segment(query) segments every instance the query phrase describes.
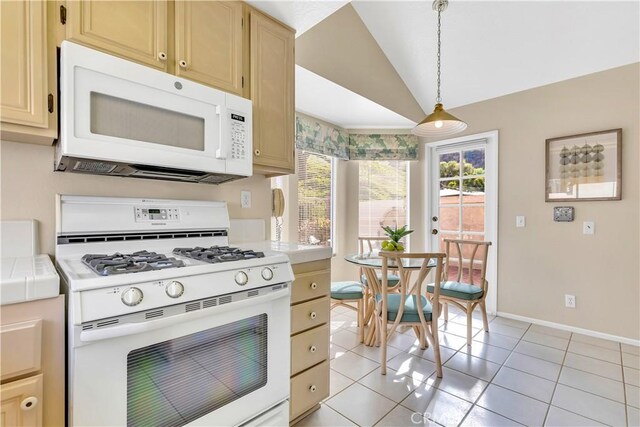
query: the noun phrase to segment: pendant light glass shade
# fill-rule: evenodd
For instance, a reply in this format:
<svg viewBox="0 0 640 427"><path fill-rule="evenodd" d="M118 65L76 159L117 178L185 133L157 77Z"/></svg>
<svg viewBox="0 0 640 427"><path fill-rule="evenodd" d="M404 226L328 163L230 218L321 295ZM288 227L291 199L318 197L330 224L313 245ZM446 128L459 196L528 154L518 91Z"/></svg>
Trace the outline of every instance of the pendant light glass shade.
<svg viewBox="0 0 640 427"><path fill-rule="evenodd" d="M463 131L467 128L467 124L444 110L442 104L438 102L435 106L433 113L429 115L411 130L413 134L421 137L434 138L449 136Z"/></svg>

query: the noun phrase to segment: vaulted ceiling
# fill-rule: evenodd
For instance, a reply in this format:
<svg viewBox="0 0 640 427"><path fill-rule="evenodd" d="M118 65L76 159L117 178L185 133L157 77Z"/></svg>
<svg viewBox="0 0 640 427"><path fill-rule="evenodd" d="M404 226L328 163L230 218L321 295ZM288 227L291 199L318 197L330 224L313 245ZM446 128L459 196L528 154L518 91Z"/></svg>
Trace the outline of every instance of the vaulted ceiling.
<svg viewBox="0 0 640 427"><path fill-rule="evenodd" d="M451 0L442 17L443 25L442 86L445 108L452 108L640 61L640 1L475 1ZM357 96L367 98L390 112L388 125L382 116L378 127L397 126L398 114L412 121L419 120L419 106L425 112L431 112L435 99L436 13L431 10L431 1L295 1L249 1L255 6L297 29L297 63L318 77L302 79L296 86L297 107L304 108L305 99L314 99L313 109L308 104L305 112L325 119L336 104L329 94L315 89L323 85L322 78L332 81ZM375 53L368 40L377 44L389 67L381 60L373 63L382 65L374 67L364 61L372 55L356 55L359 50ZM387 92L375 84L376 80L384 79L389 85ZM354 120L346 120L344 124L355 125ZM354 17L362 22L353 24ZM344 29L345 24L355 28Z"/></svg>

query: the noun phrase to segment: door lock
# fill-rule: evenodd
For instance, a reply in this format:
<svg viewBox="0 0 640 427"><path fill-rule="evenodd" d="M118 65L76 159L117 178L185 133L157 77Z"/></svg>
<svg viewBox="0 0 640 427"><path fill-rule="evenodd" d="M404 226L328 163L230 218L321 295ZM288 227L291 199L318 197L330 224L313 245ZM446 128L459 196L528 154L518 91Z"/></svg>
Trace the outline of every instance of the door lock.
<svg viewBox="0 0 640 427"><path fill-rule="evenodd" d="M438 221L438 217L437 216L433 216L432 219L433 222L437 222Z"/></svg>
<svg viewBox="0 0 640 427"><path fill-rule="evenodd" d="M438 230L436 229L432 229L432 233L433 235L437 235L438 234Z"/></svg>

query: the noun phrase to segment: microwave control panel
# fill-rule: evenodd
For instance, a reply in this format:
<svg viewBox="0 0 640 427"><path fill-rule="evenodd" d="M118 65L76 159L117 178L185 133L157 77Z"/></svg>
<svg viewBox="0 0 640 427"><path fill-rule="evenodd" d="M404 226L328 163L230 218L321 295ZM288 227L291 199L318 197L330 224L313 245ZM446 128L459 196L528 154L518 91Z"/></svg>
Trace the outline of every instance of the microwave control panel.
<svg viewBox="0 0 640 427"><path fill-rule="evenodd" d="M244 116L234 113L230 113L231 139L231 159L236 160L245 160L248 154L247 143L247 137L248 133L246 128L247 124Z"/></svg>
<svg viewBox="0 0 640 427"><path fill-rule="evenodd" d="M178 208L151 208L135 207L135 221L138 222L165 221L180 221L180 213Z"/></svg>

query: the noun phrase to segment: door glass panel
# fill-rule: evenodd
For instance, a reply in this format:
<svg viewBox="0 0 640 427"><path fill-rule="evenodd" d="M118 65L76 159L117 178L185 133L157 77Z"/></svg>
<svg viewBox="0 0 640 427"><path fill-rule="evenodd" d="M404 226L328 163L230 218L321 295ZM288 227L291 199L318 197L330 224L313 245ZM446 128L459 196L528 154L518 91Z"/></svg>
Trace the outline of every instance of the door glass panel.
<svg viewBox="0 0 640 427"><path fill-rule="evenodd" d="M484 232L484 205L465 205L462 209L463 214L462 223L462 230L465 231Z"/></svg>
<svg viewBox="0 0 640 427"><path fill-rule="evenodd" d="M463 179L463 203L467 204L474 203L484 203L485 199L485 180L483 176L478 178Z"/></svg>
<svg viewBox="0 0 640 427"><path fill-rule="evenodd" d="M459 180L448 180L440 182L440 206L449 205L455 205L460 203Z"/></svg>
<svg viewBox="0 0 640 427"><path fill-rule="evenodd" d="M267 314L256 316L131 351L127 357L127 426L182 426L203 416L266 385L267 381Z"/></svg>
<svg viewBox="0 0 640 427"><path fill-rule="evenodd" d="M460 155L459 151L454 153L439 154L440 174L440 178L455 177L460 176Z"/></svg>
<svg viewBox="0 0 640 427"><path fill-rule="evenodd" d="M475 149L463 152L464 164L464 175L484 175L485 161L485 153L484 149Z"/></svg>
<svg viewBox="0 0 640 427"><path fill-rule="evenodd" d="M204 130L205 124L203 118L189 115L95 92L91 92L91 120L90 127L92 133L119 138L152 143L193 150L204 151Z"/></svg>
<svg viewBox="0 0 640 427"><path fill-rule="evenodd" d="M451 207L441 206L440 211L439 223L440 225L439 227L442 232L447 231L458 231L460 227L460 214L458 206Z"/></svg>

